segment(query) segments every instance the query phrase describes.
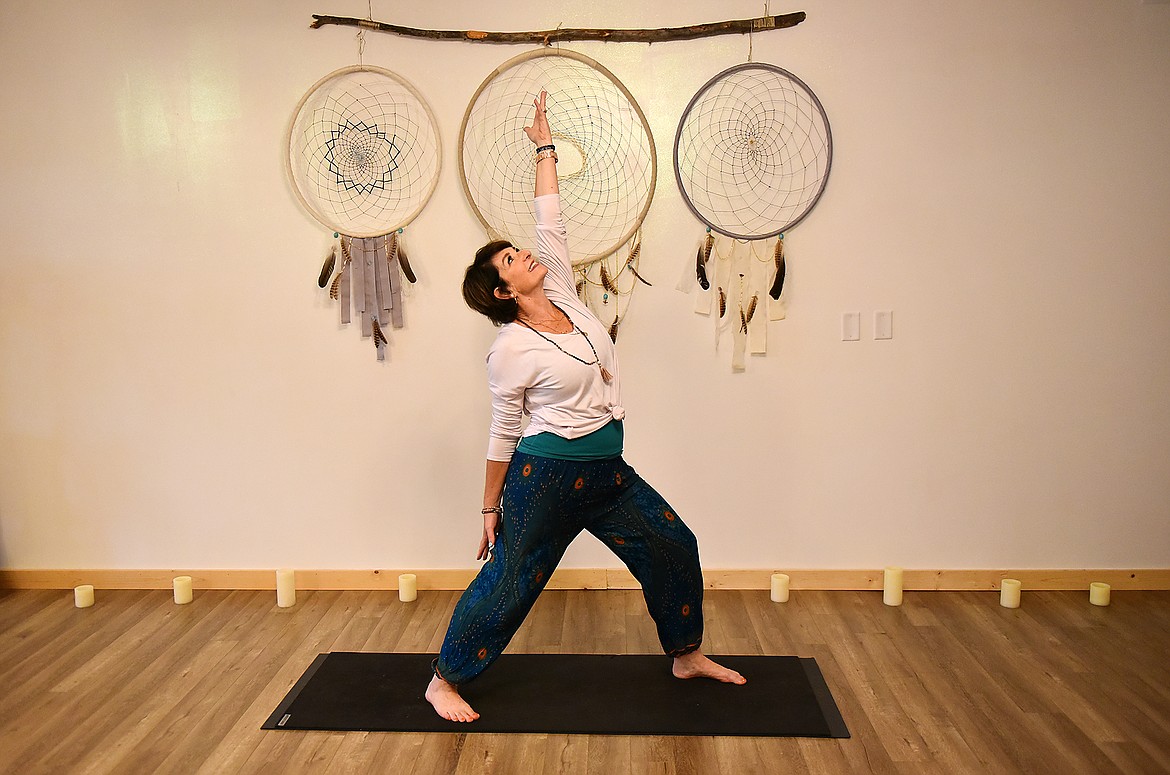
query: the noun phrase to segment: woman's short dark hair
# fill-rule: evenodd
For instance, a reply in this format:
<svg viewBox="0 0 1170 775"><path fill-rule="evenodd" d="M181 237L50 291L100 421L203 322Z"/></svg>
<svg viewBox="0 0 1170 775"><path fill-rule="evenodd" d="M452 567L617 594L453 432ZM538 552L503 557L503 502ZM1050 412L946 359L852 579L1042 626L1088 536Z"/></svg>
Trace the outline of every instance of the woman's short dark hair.
<svg viewBox="0 0 1170 775"><path fill-rule="evenodd" d="M485 315L497 326L512 322L516 319L518 312L518 304L514 298L501 299L494 294L495 290L507 292L507 284L502 280L496 267L490 260L500 251L514 246L507 240L494 240L481 247L476 253L473 263L467 268L462 286L463 298L470 308Z"/></svg>

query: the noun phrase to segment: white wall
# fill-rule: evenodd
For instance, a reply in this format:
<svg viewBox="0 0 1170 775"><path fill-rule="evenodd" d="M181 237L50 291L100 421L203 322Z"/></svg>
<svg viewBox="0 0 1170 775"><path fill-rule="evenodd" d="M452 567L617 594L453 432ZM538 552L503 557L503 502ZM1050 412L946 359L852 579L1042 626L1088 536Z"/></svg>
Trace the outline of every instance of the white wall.
<svg viewBox="0 0 1170 775"><path fill-rule="evenodd" d="M656 45L570 44L613 70L645 109L659 146L659 186L645 226L643 270L657 285L638 293L620 342L627 412L627 458L669 498L699 536L705 567L1168 567L1170 556L1170 6L1127 0L848 3L813 0L802 5L809 19L797 28L754 36L754 58L793 70L818 93L831 119L837 151L828 190L811 217L789 235L789 319L771 324L771 353L733 375L727 350L713 352L711 326L673 286L703 230L683 205L669 168L675 123L692 93L716 72L746 59L748 39L739 36ZM0 566L18 568L471 567L477 538L488 403L481 360L495 330L460 303L458 279L483 235L461 193L454 156L462 110L484 76L523 47L427 42L370 33L364 58L406 76L428 98L441 124L445 167L435 196L408 233L421 279L383 365L314 284L328 234L298 207L282 172L283 134L297 100L323 74L356 61L354 28L308 29L312 12L365 16L365 2L47 3L7 2L0 34L0 180ZM374 18L430 28L532 29L565 26L668 26L758 15L759 2L390 3L374 2ZM566 567L617 566L600 545L584 537L566 557ZM841 311L862 311L863 342L839 342ZM873 310L895 310L895 340L872 341Z"/></svg>

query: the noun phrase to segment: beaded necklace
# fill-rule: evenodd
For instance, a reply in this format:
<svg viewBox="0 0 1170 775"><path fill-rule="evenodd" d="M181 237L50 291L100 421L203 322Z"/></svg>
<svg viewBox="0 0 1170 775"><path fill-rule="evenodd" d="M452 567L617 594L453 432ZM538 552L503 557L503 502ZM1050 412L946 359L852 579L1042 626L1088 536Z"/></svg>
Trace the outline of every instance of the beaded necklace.
<svg viewBox="0 0 1170 775"><path fill-rule="evenodd" d="M551 339L517 316L516 321L528 328L562 352L577 361L587 366L598 366L602 378L605 383L611 382L613 378L612 374L601 364L599 356L588 335L575 324L570 317L561 310L572 325L572 333L579 333L585 340L589 346L594 358L592 362L587 361L563 349L556 341Z"/></svg>

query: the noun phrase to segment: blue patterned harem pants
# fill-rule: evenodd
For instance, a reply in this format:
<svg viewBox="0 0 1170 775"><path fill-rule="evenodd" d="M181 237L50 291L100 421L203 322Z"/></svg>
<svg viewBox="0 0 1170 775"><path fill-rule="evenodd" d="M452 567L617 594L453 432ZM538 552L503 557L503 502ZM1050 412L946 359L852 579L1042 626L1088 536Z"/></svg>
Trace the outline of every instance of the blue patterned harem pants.
<svg viewBox="0 0 1170 775"><path fill-rule="evenodd" d="M483 567L456 605L435 669L444 680L456 685L472 681L500 655L524 620L573 538L586 529L614 552L638 579L664 651L671 656L680 656L698 649L703 633L702 605L703 585L695 537L665 500L620 457L594 461L573 461L547 458L516 452L508 468L494 555Z"/></svg>

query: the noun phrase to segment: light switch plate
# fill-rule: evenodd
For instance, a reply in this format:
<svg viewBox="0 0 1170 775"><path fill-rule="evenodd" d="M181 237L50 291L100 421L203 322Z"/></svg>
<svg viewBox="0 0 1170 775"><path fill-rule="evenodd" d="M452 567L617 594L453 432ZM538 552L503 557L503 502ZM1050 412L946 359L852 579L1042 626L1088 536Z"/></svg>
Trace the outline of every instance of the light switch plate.
<svg viewBox="0 0 1170 775"><path fill-rule="evenodd" d="M845 312L842 314L841 333L842 341L860 341L860 312Z"/></svg>
<svg viewBox="0 0 1170 775"><path fill-rule="evenodd" d="M874 312L874 333L873 335L875 340L887 340L892 339L892 310L880 310Z"/></svg>

